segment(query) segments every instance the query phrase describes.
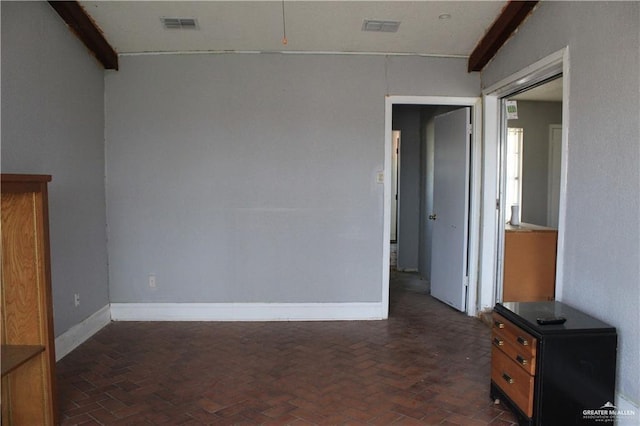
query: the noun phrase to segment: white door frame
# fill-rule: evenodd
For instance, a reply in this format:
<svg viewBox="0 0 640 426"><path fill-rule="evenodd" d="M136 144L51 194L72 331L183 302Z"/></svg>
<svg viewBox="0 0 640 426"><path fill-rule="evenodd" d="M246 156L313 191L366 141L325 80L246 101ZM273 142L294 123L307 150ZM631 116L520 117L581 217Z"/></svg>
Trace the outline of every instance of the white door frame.
<svg viewBox="0 0 640 426"><path fill-rule="evenodd" d="M396 249L399 249L399 229L398 224L399 220L400 200L400 160L401 162L400 153L401 135L401 131L397 130L392 130L392 144L393 142L394 134L398 134L397 138L398 142L396 146L397 150L395 154L396 161L394 166L392 161L391 170L392 188L391 186L392 196L391 202L392 204L392 214L393 212L393 205L395 200L395 235ZM393 176L395 172L395 187L393 186L394 176ZM393 144L392 147L392 160L394 156L393 149Z"/></svg>
<svg viewBox="0 0 640 426"><path fill-rule="evenodd" d="M381 318L388 318L389 308L390 247L391 182L392 118L393 104L470 106L472 109L473 130L471 146L469 223L468 270L469 279L467 307L467 314L474 317L477 312L477 303L478 289L477 282L479 258L480 214L481 170L482 99L477 97L408 96L387 95L385 99L384 179L383 212L383 231L382 240L383 244L382 275L382 307Z"/></svg>
<svg viewBox="0 0 640 426"><path fill-rule="evenodd" d="M556 271L556 300L562 300L566 210L569 117L569 48L565 47L489 87L483 91L484 121L484 142L482 206L482 239L480 243L480 267L479 286L480 300L480 310L491 309L495 303L502 300L502 282L499 276L502 269L504 232L504 197L499 192L500 164L500 140L502 136L500 102L501 98L522 89L526 88L562 72L563 76L562 136L560 190Z"/></svg>

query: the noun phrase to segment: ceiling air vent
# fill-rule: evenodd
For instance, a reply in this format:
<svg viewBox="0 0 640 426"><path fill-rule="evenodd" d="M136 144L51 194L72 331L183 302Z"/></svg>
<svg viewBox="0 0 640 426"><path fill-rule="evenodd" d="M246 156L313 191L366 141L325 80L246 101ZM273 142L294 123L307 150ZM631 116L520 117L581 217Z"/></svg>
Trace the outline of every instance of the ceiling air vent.
<svg viewBox="0 0 640 426"><path fill-rule="evenodd" d="M166 17L162 17L161 20L163 25L165 29L199 29L198 24L196 18L186 18Z"/></svg>
<svg viewBox="0 0 640 426"><path fill-rule="evenodd" d="M362 31L383 32L397 32L400 24L400 22L398 21L374 20L364 20L362 28Z"/></svg>

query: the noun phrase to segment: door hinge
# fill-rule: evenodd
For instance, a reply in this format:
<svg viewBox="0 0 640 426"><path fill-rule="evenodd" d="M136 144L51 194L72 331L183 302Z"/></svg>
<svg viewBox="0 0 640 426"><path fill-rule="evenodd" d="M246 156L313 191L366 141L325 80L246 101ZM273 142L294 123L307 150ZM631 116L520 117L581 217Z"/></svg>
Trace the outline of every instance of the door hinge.
<svg viewBox="0 0 640 426"><path fill-rule="evenodd" d="M498 209L499 211L500 207L500 200L498 199L496 199L496 209Z"/></svg>
<svg viewBox="0 0 640 426"><path fill-rule="evenodd" d="M471 124L467 124L467 131L469 135L471 135L473 130L473 125Z"/></svg>
<svg viewBox="0 0 640 426"><path fill-rule="evenodd" d="M465 276L463 280L464 287L468 287L469 285L469 277L467 276Z"/></svg>

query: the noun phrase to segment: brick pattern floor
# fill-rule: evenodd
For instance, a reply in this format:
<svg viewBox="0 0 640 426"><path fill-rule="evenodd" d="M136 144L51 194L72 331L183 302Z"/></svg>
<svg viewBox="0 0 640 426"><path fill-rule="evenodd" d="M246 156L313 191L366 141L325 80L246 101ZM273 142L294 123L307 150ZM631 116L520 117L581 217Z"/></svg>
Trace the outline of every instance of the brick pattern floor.
<svg viewBox="0 0 640 426"><path fill-rule="evenodd" d="M62 425L359 425L514 425L516 420L502 405L494 405L489 398L490 352L490 329L480 321L457 312L428 296L423 282L411 275L394 272L391 286L390 319L384 321L321 322L116 322L107 326L57 364L58 387Z"/></svg>

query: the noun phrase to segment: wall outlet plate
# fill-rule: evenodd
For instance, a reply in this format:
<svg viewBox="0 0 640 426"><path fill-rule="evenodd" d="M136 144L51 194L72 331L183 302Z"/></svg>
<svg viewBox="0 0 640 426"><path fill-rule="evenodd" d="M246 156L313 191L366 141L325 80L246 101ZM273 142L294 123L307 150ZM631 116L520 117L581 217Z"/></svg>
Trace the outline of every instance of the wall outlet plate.
<svg viewBox="0 0 640 426"><path fill-rule="evenodd" d="M157 287L156 275L154 274L149 274L148 281L149 288L154 289Z"/></svg>

